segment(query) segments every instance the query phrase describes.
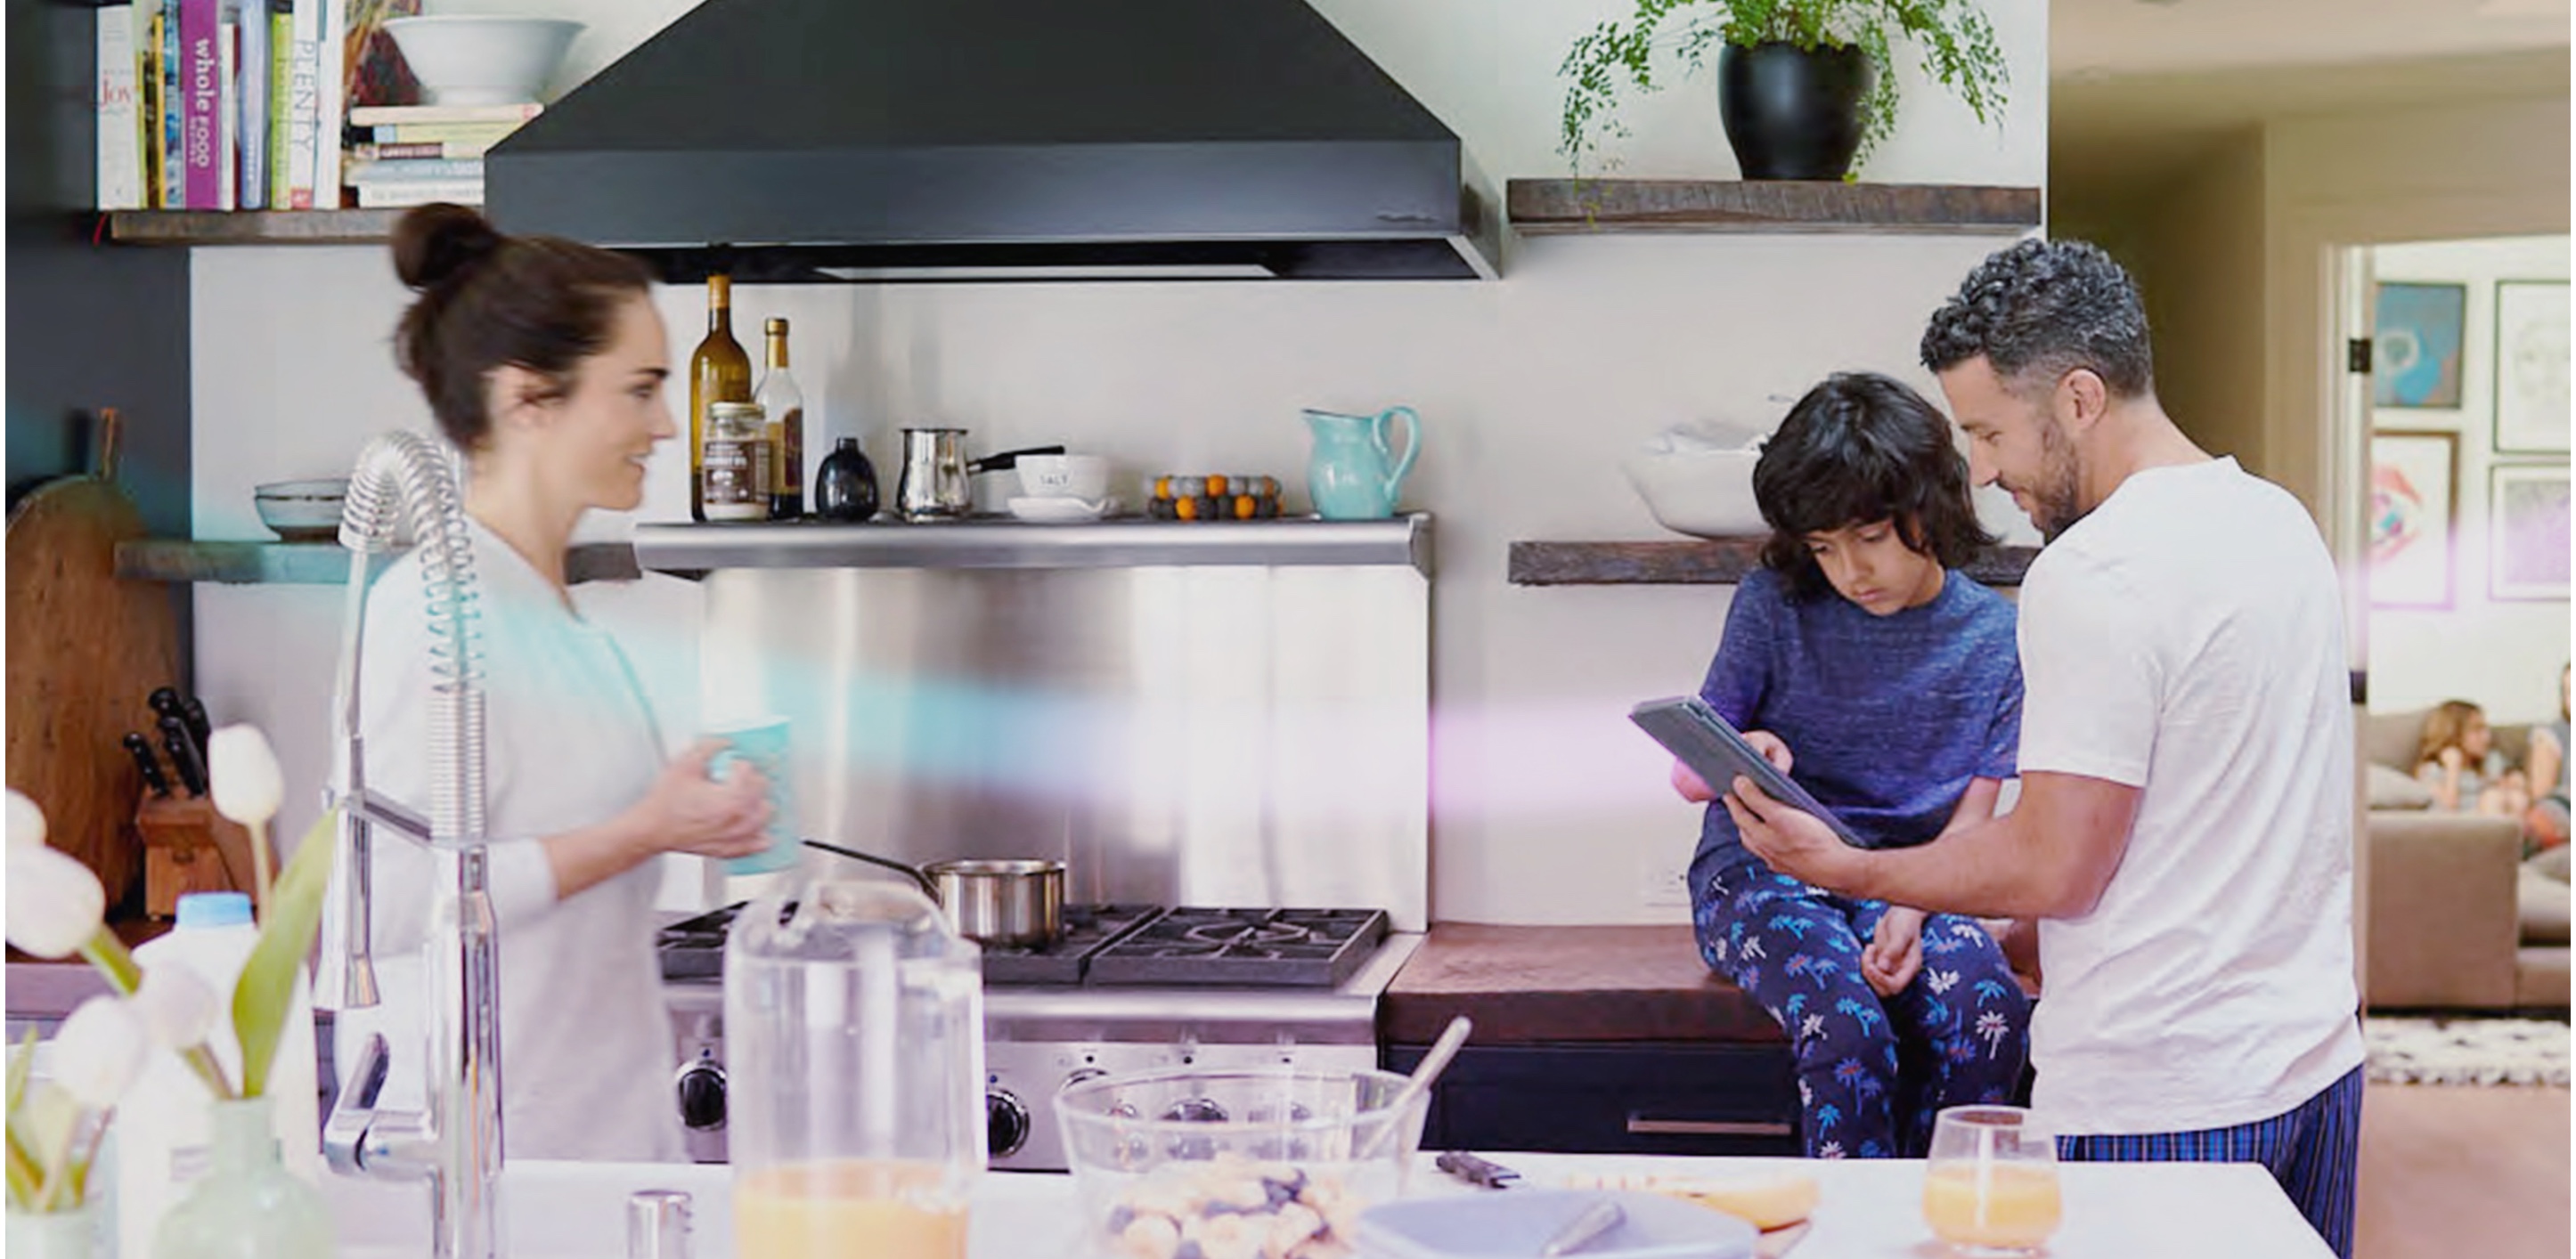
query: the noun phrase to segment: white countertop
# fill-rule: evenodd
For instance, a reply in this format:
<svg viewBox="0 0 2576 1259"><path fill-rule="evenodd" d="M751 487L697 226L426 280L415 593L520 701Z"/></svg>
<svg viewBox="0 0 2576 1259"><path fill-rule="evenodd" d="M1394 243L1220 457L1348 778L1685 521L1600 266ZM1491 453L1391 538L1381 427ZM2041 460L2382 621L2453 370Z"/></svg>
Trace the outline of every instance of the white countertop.
<svg viewBox="0 0 2576 1259"><path fill-rule="evenodd" d="M2049 1248L2050 1259L2325 1259L2331 1254L2258 1164L2067 1164L2060 1168L2066 1221ZM504 1207L511 1259L624 1259L624 1198L638 1188L673 1188L694 1195L696 1259L732 1259L729 1166L527 1162L514 1164L504 1176ZM1938 1254L1919 1211L1922 1163L1915 1161L1799 1162L1819 1175L1822 1190L1809 1233L1792 1252L1794 1259L1919 1259ZM981 1180L972 1210L969 1259L1072 1259L1085 1253L1069 1176L1038 1173L993 1173ZM426 1187L334 1180L327 1185L348 1259L392 1259L425 1254ZM1489 1157L1525 1174L1525 1184L1546 1186L1570 1175L1708 1171L1774 1165L1786 1160L1498 1154ZM1421 1194L1480 1193L1431 1168L1426 1156L1411 1188Z"/></svg>

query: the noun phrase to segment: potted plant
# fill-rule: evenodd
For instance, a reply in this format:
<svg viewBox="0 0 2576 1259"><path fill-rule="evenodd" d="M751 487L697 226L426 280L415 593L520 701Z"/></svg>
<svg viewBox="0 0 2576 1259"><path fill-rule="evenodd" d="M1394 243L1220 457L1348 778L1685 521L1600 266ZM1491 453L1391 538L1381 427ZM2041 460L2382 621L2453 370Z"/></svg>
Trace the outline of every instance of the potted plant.
<svg viewBox="0 0 2576 1259"><path fill-rule="evenodd" d="M1558 71L1571 82L1563 106L1560 148L1580 172L1587 154L1597 153L1604 136L1628 134L1614 114L1623 79L1641 92L1657 90L1657 54L1668 49L1689 70L1702 67L1712 45L1719 45L1720 111L1745 179L1847 180L1850 170L1893 131L1897 110L1890 36L1902 35L1922 49L1924 70L1991 126L2001 117L2007 81L2005 63L1991 25L1971 0L1641 0L1630 23L1605 22L1576 41Z"/></svg>

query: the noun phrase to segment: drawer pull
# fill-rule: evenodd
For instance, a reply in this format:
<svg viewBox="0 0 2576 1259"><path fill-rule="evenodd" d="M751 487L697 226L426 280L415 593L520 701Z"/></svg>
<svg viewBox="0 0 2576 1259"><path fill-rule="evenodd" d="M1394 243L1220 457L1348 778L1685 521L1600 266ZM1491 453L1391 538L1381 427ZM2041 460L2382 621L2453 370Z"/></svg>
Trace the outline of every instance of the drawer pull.
<svg viewBox="0 0 2576 1259"><path fill-rule="evenodd" d="M1771 1136L1793 1136L1796 1130L1794 1123L1778 1121L1743 1121L1660 1119L1631 1114L1626 1121L1626 1131L1633 1135Z"/></svg>

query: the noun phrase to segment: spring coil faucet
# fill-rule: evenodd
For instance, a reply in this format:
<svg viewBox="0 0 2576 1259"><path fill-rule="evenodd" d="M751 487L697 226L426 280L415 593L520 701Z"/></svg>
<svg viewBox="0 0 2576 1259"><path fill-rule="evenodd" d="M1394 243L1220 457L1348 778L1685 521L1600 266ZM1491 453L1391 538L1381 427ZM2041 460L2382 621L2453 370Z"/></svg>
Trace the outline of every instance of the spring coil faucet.
<svg viewBox="0 0 2576 1259"><path fill-rule="evenodd" d="M437 896L427 940L426 1109L418 1113L379 1111L374 1104L389 1072L385 1041L372 1035L354 1063L323 1132L326 1160L338 1174L395 1180L428 1180L432 1189L434 1259L496 1259L500 1252L498 1180L504 1162L497 933L489 891L484 775L485 725L472 545L454 468L439 442L418 432L394 432L373 440L360 454L347 492L338 539L352 555L334 708L339 725L335 751L340 850L324 912L316 1000L333 1011L373 1006L379 1000L372 960L371 831L382 824L430 850ZM429 627L431 810L427 819L366 789L359 684L368 584L394 549L397 526L409 520L424 579Z"/></svg>

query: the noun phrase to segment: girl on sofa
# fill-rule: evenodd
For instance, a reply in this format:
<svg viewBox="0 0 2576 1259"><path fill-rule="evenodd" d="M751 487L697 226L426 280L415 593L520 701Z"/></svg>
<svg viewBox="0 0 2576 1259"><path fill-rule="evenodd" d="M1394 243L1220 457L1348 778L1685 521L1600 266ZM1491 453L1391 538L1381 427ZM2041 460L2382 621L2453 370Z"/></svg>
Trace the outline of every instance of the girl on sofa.
<svg viewBox="0 0 2576 1259"><path fill-rule="evenodd" d="M1883 375L1837 374L1807 393L1764 446L1752 478L1758 508L1772 530L1760 568L1739 584L1700 694L1758 748L1876 847L1911 846L1992 815L2002 780L2015 776L2022 688L2011 603L1956 570L1994 540L1979 526L1948 422L1912 389ZM2029 1005L1998 942L1977 920L1837 896L1773 871L1743 847L1727 810L1708 808L1688 881L1703 960L1762 1004L1792 1041L1809 1156L1920 1157L1939 1108L2013 1099L2026 1058ZM1711 786L1677 762L1672 781L1687 800L1712 801Z"/></svg>
<svg viewBox="0 0 2576 1259"><path fill-rule="evenodd" d="M2509 767L2501 751L2495 748L2489 723L2481 707L2468 701L2454 700L2441 703L2426 715L2415 774L2434 792L2436 807L2451 811L2521 819L2531 802L2522 772Z"/></svg>

